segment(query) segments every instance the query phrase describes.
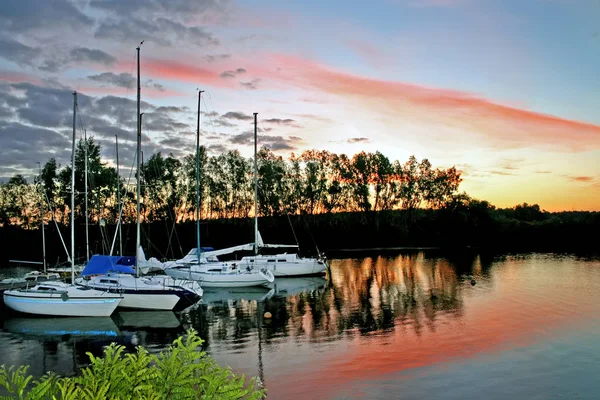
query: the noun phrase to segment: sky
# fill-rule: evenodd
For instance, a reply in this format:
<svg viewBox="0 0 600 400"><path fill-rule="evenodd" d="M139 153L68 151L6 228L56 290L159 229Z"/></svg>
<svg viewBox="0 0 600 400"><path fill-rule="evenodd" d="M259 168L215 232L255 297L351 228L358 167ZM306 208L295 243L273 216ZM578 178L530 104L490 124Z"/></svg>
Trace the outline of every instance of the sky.
<svg viewBox="0 0 600 400"><path fill-rule="evenodd" d="M115 165L115 134L119 139L119 154L122 176L129 176L135 151L136 48L142 40L140 59L144 154L171 153L178 157L194 152L198 89L204 90L201 105L201 142L213 156L236 148L248 158L253 154L253 113L258 112L259 144L285 157L313 148L351 155L361 151L379 151L392 160L407 161L410 155L428 159L435 168L457 167L462 173L461 190L503 208L526 202L539 204L543 210L600 210L600 65L600 0L375 0L368 2L327 1L199 0L5 0L0 3L0 180L5 181L18 172L30 178L51 156L63 165L69 163L72 129L73 89L78 93L78 136L84 130L101 144L104 160Z"/></svg>

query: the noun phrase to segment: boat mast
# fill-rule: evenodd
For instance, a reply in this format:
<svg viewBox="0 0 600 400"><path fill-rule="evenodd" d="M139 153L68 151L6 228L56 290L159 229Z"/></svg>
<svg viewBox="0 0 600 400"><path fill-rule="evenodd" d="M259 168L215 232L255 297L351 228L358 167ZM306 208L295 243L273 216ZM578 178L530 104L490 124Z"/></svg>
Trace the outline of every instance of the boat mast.
<svg viewBox="0 0 600 400"><path fill-rule="evenodd" d="M75 254L75 228L74 219L75 213L74 209L75 205L75 152L76 130L76 118L77 98L77 94L75 90L73 93L74 98L73 111L73 130L72 151L71 168L72 166L71 183L71 283L74 284L75 282L74 266Z"/></svg>
<svg viewBox="0 0 600 400"><path fill-rule="evenodd" d="M118 145L118 137L119 136L115 135L116 153L116 161L117 183L117 190L118 218L117 227L119 238L119 255L121 256L123 255L122 246L122 239L121 216L121 211L120 188L120 181L119 168Z"/></svg>
<svg viewBox="0 0 600 400"><path fill-rule="evenodd" d="M200 174L199 170L200 150L200 117L201 95L204 91L199 89L198 98L197 121L196 156L196 204L197 246L197 261L199 265L201 261L200 232L200 191L199 184Z"/></svg>
<svg viewBox="0 0 600 400"><path fill-rule="evenodd" d="M41 229L42 233L43 255L43 269L45 274L47 267L46 263L46 259L45 236L45 226L44 222L45 210L45 189L42 180L42 176L41 163L38 161L39 171L40 187L42 192L41 205Z"/></svg>
<svg viewBox="0 0 600 400"><path fill-rule="evenodd" d="M85 172L84 177L85 184L84 182L85 190L85 219L86 241L86 263L89 263L89 239L88 216L88 145L86 131L84 128L84 150Z"/></svg>
<svg viewBox="0 0 600 400"><path fill-rule="evenodd" d="M135 248L136 256L136 277L139 276L139 263L137 259L137 255L140 244L140 197L141 193L140 188L140 161L141 141L140 118L140 97L141 93L140 76L140 50L143 40L136 49L137 51L137 149L136 153L137 173L137 180L136 184L137 188L136 197L136 250Z"/></svg>
<svg viewBox="0 0 600 400"><path fill-rule="evenodd" d="M255 111L254 116L254 232L255 236L254 251L255 255L258 255L258 200L258 188L257 150L257 114Z"/></svg>

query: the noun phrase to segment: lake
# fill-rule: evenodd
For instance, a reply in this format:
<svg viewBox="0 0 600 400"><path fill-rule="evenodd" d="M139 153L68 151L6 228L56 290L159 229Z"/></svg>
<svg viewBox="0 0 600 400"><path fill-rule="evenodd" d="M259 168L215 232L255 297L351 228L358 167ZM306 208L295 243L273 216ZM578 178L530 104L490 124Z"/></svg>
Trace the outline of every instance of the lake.
<svg viewBox="0 0 600 400"><path fill-rule="evenodd" d="M131 349L140 343L152 352L158 352L192 326L206 340L205 349L219 364L231 366L234 371L261 378L273 399L343 399L348 398L393 399L559 399L600 399L600 380L597 376L600 354L600 258L550 254L527 254L487 257L470 254L445 254L439 251L400 253L381 253L331 260L330 280L319 278L276 279L273 288L229 291L206 290L202 302L181 312L117 312L110 318L31 318L12 315L3 308L0 338L0 364L31 364L30 372L38 376L48 369L70 376L87 361L86 351L99 354L110 341L117 341ZM28 269L0 269L3 275L25 273ZM263 318L266 311L272 314L272 319Z"/></svg>

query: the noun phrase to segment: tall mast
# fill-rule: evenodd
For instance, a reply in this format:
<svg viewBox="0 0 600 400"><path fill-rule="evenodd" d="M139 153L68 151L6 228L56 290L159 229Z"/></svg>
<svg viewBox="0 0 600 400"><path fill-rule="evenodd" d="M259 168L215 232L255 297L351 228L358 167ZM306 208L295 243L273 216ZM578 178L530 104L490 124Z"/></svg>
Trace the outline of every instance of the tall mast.
<svg viewBox="0 0 600 400"><path fill-rule="evenodd" d="M74 266L75 258L75 226L74 222L75 210L74 211L75 203L75 153L76 131L76 118L77 98L77 94L75 90L73 93L74 98L73 111L73 130L72 151L71 168L72 166L71 187L71 283L74 284L75 282Z"/></svg>
<svg viewBox="0 0 600 400"><path fill-rule="evenodd" d="M84 128L84 151L85 173L84 183L85 189L85 220L86 242L86 262L89 262L89 239L88 216L88 145L86 131Z"/></svg>
<svg viewBox="0 0 600 400"><path fill-rule="evenodd" d="M46 259L45 236L45 226L44 222L45 212L45 189L42 180L42 176L41 163L38 162L39 170L40 187L42 192L41 205L41 229L42 233L43 255L43 269L45 274L47 267L46 263Z"/></svg>
<svg viewBox="0 0 600 400"><path fill-rule="evenodd" d="M120 181L119 168L118 145L118 137L119 136L115 135L116 151L116 159L117 185L117 189L118 219L117 226L119 237L119 255L123 256L122 247L122 239L121 216L121 211L120 188Z"/></svg>
<svg viewBox="0 0 600 400"><path fill-rule="evenodd" d="M142 40L139 47L136 48L137 52L137 150L136 154L137 172L137 180L136 184L137 188L136 197L136 250L135 248L136 256L136 276L139 276L139 267L137 257L138 250L140 246L140 198L141 194L140 187L140 162L141 140L140 117L140 97L141 93L140 76L140 49L143 42Z"/></svg>
<svg viewBox="0 0 600 400"><path fill-rule="evenodd" d="M254 231L255 235L254 252L256 256L258 253L258 192L258 186L257 149L257 114L255 111L254 116Z"/></svg>
<svg viewBox="0 0 600 400"><path fill-rule="evenodd" d="M200 117L201 95L204 91L199 89L198 98L197 123L196 158L196 201L197 241L197 261L199 265L201 258L200 235L200 190L199 185L200 173L199 168L200 162Z"/></svg>

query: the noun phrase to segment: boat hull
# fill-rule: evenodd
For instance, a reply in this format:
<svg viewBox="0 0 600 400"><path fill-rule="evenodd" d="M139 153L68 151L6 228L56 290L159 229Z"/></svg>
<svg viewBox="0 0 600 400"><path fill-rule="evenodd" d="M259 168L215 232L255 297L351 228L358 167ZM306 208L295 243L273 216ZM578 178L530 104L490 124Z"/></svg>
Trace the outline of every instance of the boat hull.
<svg viewBox="0 0 600 400"><path fill-rule="evenodd" d="M106 296L91 296L87 297L71 296L65 301L61 293L36 293L16 291L9 290L4 293L3 297L5 305L15 311L26 314L51 316L92 317L110 316L121 302L122 297Z"/></svg>
<svg viewBox="0 0 600 400"><path fill-rule="evenodd" d="M176 294L165 291L147 291L148 293L142 290L124 289L106 289L89 285L92 289L114 293L118 293L123 295L123 299L117 307L125 309L150 310L172 310L181 298Z"/></svg>
<svg viewBox="0 0 600 400"><path fill-rule="evenodd" d="M314 263L314 264L300 264L286 264L285 266L269 265L266 266L267 269L272 272L275 277L297 277L318 276L322 275L326 273L326 266L321 264Z"/></svg>
<svg viewBox="0 0 600 400"><path fill-rule="evenodd" d="M241 287L264 286L270 283L270 280L261 273L251 273L228 274L210 273L176 269L168 269L164 271L170 276L177 279L190 279L201 282L202 287L207 288L226 288Z"/></svg>

